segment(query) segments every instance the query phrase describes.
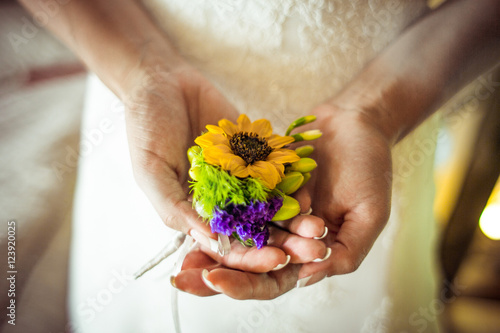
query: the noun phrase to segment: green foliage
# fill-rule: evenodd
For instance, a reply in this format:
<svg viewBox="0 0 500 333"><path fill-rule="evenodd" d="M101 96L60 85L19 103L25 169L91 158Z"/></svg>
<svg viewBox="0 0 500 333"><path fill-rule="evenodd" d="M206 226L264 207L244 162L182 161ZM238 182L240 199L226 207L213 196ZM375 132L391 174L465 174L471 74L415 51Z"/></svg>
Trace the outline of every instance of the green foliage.
<svg viewBox="0 0 500 333"><path fill-rule="evenodd" d="M271 194L276 195L275 191L270 191L260 180L249 177L242 179L231 175L217 166L210 165L204 161L202 151L195 152L191 151L192 158L191 165L197 167L197 181L193 181L190 186L193 194L193 203L200 215L206 219L211 219L216 206L223 208L229 204L247 204L252 200L266 201Z"/></svg>

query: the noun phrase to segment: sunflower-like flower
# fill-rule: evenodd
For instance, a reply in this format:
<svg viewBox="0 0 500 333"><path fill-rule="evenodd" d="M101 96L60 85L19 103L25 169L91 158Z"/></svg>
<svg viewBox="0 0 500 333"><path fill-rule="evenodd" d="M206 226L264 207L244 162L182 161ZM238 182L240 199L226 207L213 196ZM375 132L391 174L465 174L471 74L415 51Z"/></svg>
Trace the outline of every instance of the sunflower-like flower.
<svg viewBox="0 0 500 333"><path fill-rule="evenodd" d="M195 141L203 150L203 157L207 163L218 166L227 171L232 175L240 178L251 177L259 179L270 189L274 189L284 176L284 164L297 162L300 158L294 150L282 148L296 140L290 136L282 136L272 133L272 127L269 121L265 119L256 120L252 123L246 115L242 113L237 120L237 125L226 119L219 120L218 125L206 125L208 132L198 137Z"/></svg>

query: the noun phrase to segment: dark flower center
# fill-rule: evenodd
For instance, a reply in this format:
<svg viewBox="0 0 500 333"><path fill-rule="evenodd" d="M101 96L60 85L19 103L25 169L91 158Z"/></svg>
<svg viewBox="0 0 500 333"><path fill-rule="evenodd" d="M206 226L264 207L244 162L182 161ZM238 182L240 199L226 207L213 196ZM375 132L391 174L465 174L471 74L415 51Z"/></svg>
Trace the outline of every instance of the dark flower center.
<svg viewBox="0 0 500 333"><path fill-rule="evenodd" d="M234 154L241 157L247 164L251 164L257 161L261 161L266 160L267 156L273 151L273 148L269 146L267 140L260 137L255 133L240 132L233 135L229 140L230 146Z"/></svg>

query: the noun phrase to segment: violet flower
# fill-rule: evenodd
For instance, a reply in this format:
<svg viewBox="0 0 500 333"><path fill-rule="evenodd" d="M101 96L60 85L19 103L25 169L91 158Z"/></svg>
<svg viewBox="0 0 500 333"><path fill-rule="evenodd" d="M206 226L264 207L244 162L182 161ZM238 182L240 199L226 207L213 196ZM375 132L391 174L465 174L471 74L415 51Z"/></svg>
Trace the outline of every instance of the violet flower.
<svg viewBox="0 0 500 333"><path fill-rule="evenodd" d="M252 240L256 247L259 249L266 245L269 238L269 231L267 224L281 207L283 200L281 197L274 197L265 202L253 200L247 205L240 205L230 204L223 208L216 207L213 214L213 217L210 222L212 232L223 234L229 236L235 232L240 239L244 242Z"/></svg>

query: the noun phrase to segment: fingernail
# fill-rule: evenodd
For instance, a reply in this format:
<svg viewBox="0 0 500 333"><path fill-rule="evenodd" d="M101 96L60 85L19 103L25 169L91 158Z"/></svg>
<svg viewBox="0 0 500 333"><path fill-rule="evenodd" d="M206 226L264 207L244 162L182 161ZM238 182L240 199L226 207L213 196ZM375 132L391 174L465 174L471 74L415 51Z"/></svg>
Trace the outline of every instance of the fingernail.
<svg viewBox="0 0 500 333"><path fill-rule="evenodd" d="M173 276L170 276L170 281L171 285L175 288L177 288L176 284L175 283L175 276L171 275Z"/></svg>
<svg viewBox="0 0 500 333"><path fill-rule="evenodd" d="M220 252L219 251L219 245L218 241L215 240L206 236L200 232L195 229L191 229L190 234L195 240L206 247L207 247L212 251L216 253Z"/></svg>
<svg viewBox="0 0 500 333"><path fill-rule="evenodd" d="M328 233L328 229L325 225L324 233L320 236L318 237L314 237L314 239L319 240L325 238Z"/></svg>
<svg viewBox="0 0 500 333"><path fill-rule="evenodd" d="M309 208L306 212L302 213L299 214L301 215L310 215L312 213L312 209L310 206Z"/></svg>
<svg viewBox="0 0 500 333"><path fill-rule="evenodd" d="M221 256L228 255L230 252L231 245L230 244L229 237L226 235L224 235L218 234L218 254Z"/></svg>
<svg viewBox="0 0 500 333"><path fill-rule="evenodd" d="M202 279L206 286L210 288L211 289L216 292L221 293L221 291L216 288L211 281L209 281L207 277L208 277L209 271L206 269L205 268L202 272Z"/></svg>
<svg viewBox="0 0 500 333"><path fill-rule="evenodd" d="M311 279L312 275L305 277L298 280L296 286L296 288L301 288L306 286L307 282Z"/></svg>
<svg viewBox="0 0 500 333"><path fill-rule="evenodd" d="M330 257L331 253L331 248L327 248L325 256L322 258L318 258L311 261L313 262L322 262L326 260Z"/></svg>
<svg viewBox="0 0 500 333"><path fill-rule="evenodd" d="M272 271L276 271L281 269L285 267L290 261L291 258L290 255L287 255L286 258L286 262L282 264L278 264L275 268L272 269Z"/></svg>

